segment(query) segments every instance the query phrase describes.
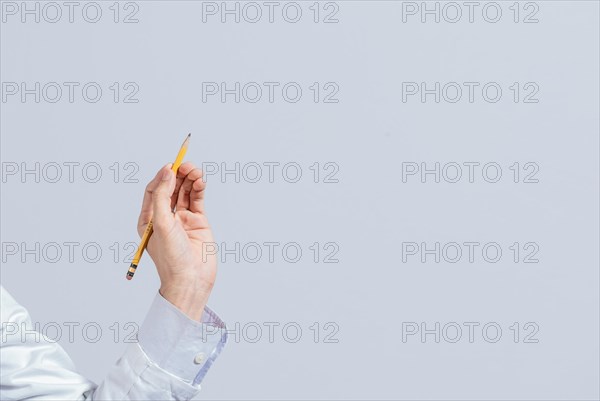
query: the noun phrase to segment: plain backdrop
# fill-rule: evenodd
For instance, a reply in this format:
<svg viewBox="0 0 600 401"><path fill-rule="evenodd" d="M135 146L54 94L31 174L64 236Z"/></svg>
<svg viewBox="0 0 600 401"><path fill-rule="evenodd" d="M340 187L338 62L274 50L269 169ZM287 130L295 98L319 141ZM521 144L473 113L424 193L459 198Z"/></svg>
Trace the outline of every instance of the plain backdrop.
<svg viewBox="0 0 600 401"><path fill-rule="evenodd" d="M468 22L468 8L459 2L463 18L452 24L456 7L439 2L440 22L408 12L424 5L390 1L278 2L271 23L264 2L257 2L264 15L256 24L243 19L254 18L254 5L238 3L245 10L238 23L210 14L213 5L195 1L96 2L103 12L97 24L84 21L81 12L86 7L87 17L93 19L96 6L80 2L70 23L66 14L56 24L54 9L46 8L38 23L22 14L2 13L0 62L3 100L1 104L1 282L42 327L53 321L64 330L60 341L82 373L98 383L124 350L130 322L141 323L160 284L154 266L146 255L133 281L124 280L144 187L162 165L171 162L187 132L193 133L187 161L233 170L240 163L239 183L233 173L208 177L206 208L218 242L231 251L222 255L217 282L209 304L229 324L230 341L205 378L201 398L207 399L599 399L599 6L597 1L494 2L502 11L498 23L494 19L495 6L481 1ZM225 83L227 90L255 82L264 92L254 104L256 85L247 86L238 104L232 94L207 96L205 82ZM440 83L440 103L433 94L408 96L406 82L425 83L426 90ZM440 183L429 173L423 183L420 174L405 176L410 165L434 169L440 163ZM496 183L487 182L480 172L483 165L500 166L502 174ZM480 251L493 242L503 251L498 262L487 262ZM485 100L481 89L489 82L503 90L497 103ZM103 95L94 104L83 99L82 88L100 86ZM298 102L285 101L281 90L301 88ZM40 84L38 104L33 95L10 94ZM287 22L281 14L285 6L288 20L298 7L303 11L298 23ZM479 163L472 183L465 163ZM478 242L472 264L465 243ZM66 322L80 323L69 342ZM75 82L73 103L69 101L66 82ZM468 97L467 82L477 83L472 103ZM273 103L264 82L275 82ZM266 243L277 243L271 263ZM462 167L462 178L452 184L457 165ZM415 256L406 251L417 242L419 250ZM54 104L56 84L64 91ZM100 340L93 342L96 327L102 328ZM273 182L269 182L268 165L274 166ZM464 91L453 104L457 85ZM74 166L73 182L68 181L69 166ZM432 251L439 242L439 264ZM455 262L457 243L463 256ZM138 23L122 23L127 15ZM256 166L263 166L255 183Z"/></svg>

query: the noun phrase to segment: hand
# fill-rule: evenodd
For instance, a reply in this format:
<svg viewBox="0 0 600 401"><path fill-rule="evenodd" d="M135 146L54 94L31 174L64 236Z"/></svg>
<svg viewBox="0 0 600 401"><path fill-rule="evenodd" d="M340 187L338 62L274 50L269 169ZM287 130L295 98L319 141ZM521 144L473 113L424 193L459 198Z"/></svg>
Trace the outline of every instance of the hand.
<svg viewBox="0 0 600 401"><path fill-rule="evenodd" d="M151 218L153 222L153 233L148 243L147 250L155 264L161 281L160 294L194 320L200 320L216 278L217 260L216 255L205 255L205 244L214 242L211 230L204 212L204 193L206 185L202 178L202 172L190 163L185 163L180 166L176 178L171 169L171 164L164 166L146 188L137 228L141 238Z"/></svg>

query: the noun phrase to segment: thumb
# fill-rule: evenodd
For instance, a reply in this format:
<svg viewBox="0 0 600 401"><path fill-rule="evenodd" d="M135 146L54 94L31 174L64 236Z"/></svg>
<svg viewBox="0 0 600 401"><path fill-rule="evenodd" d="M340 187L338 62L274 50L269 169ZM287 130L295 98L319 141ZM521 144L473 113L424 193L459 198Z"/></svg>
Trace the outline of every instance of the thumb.
<svg viewBox="0 0 600 401"><path fill-rule="evenodd" d="M160 231L167 230L170 228L173 221L173 215L171 207L171 197L174 191L176 182L175 175L171 169L171 164L164 166L159 172L157 178L158 182L152 194L153 218L153 224L154 228Z"/></svg>

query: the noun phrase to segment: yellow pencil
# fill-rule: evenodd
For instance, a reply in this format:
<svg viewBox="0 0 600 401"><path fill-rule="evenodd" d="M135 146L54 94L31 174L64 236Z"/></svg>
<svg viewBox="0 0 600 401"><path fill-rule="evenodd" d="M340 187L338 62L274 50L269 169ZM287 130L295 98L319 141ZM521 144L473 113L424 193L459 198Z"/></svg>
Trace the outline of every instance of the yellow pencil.
<svg viewBox="0 0 600 401"><path fill-rule="evenodd" d="M127 272L126 276L127 280L131 280L133 277L140 260L151 236L153 232L153 224L151 220L148 224L146 229L144 233L140 244ZM173 162L172 170L176 175L180 166L187 151L191 134L190 132L186 138L181 147L174 163Z"/></svg>

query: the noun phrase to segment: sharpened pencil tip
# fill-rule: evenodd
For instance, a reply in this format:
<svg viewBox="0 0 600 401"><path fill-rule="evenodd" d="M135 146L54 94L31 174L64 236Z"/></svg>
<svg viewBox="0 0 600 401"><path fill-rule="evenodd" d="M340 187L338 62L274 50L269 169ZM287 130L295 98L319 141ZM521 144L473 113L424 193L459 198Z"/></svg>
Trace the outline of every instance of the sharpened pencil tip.
<svg viewBox="0 0 600 401"><path fill-rule="evenodd" d="M182 145L183 146L187 147L190 141L191 133L189 133L185 139Z"/></svg>

